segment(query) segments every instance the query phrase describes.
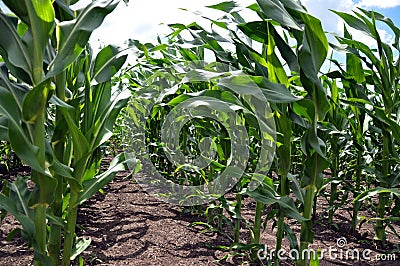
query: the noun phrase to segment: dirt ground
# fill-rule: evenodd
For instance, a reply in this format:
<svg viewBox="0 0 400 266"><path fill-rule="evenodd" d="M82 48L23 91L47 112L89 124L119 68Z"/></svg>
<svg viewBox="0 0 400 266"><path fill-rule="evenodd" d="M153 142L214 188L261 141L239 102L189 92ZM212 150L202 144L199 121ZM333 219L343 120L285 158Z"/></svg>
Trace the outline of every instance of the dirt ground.
<svg viewBox="0 0 400 266"><path fill-rule="evenodd" d="M119 173L115 179L104 188L105 195L99 193L92 199L87 202L80 208L77 234L82 237L91 237L92 241L90 246L83 254L85 265L215 265L263 265L259 263L249 264L246 259L242 257L231 258L223 262L218 260L232 252L221 250L216 246L229 246L231 242L227 236L208 231L204 232L204 227L195 226L191 224L201 221L205 222L205 218L185 212L180 207L161 202L147 194L130 178L126 178L127 173ZM358 234L351 234L350 229L350 218L351 206L336 213L334 221L337 225L336 229L327 225L324 211L328 206L324 198L318 200L318 214L314 222L315 242L310 248L315 250L320 249L328 252L331 247L334 259L330 256L325 256L320 265L400 265L400 255L399 251L400 239L391 232L388 236L390 245L384 248L380 248L375 245L373 239L373 225L367 223L363 224ZM7 216L0 227L0 265L31 265L33 253L18 235L9 241L5 237L18 225L12 217ZM276 239L275 235L276 231L272 229L272 223L269 223L262 235L261 242L271 248L275 243ZM347 251L356 249L360 251L370 250L370 260L355 261L345 255ZM250 198L244 200L243 215L250 220L254 214L255 204ZM246 242L249 238L248 231L243 224L242 242ZM296 221L288 221L294 231L298 233L300 228ZM338 239L344 241L343 236L346 242L343 248L338 248ZM289 243L285 238L284 249L289 250ZM281 265L293 265L290 260L286 260ZM22 174L27 172L27 168L17 169ZM400 234L398 223L395 227ZM267 265L267 259L262 261ZM377 260L380 255L381 261Z"/></svg>

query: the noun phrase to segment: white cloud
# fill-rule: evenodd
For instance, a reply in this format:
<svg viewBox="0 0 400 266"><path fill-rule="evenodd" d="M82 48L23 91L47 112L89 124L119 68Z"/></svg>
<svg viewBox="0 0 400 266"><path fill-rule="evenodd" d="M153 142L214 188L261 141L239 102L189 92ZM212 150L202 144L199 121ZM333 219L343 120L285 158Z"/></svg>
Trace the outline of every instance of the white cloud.
<svg viewBox="0 0 400 266"><path fill-rule="evenodd" d="M400 6L400 0L380 0L382 1L376 0L362 0L356 5L358 6L368 8L373 8L371 7L380 8L391 8L395 7Z"/></svg>
<svg viewBox="0 0 400 266"><path fill-rule="evenodd" d="M108 16L99 30L95 32L92 37L93 41L99 40L103 43L121 44L128 39L137 39L143 42L155 42L157 35L164 36L170 32L165 24L178 23L187 24L193 22L198 22L202 19L192 13L197 11L201 12L204 16L216 18L223 15L223 12L203 7L208 5L212 5L224 1L208 0L175 0L171 1L159 0L153 0L139 1L131 0L128 5L122 3L117 7L115 11ZM244 7L255 2L252 0L241 0L240 5ZM188 9L188 11L181 10L180 8Z"/></svg>
<svg viewBox="0 0 400 266"><path fill-rule="evenodd" d="M204 26L211 24L192 13L199 10L204 16L215 18L222 16L222 12L203 7L205 6L218 3L225 0L175 0L171 1L159 0L151 0L141 1L131 0L127 7L122 1L115 11L108 16L99 30L95 31L92 37L92 41L95 45L100 42L106 44L110 43L122 45L128 39L137 39L143 42L155 42L158 34L162 37L170 32L166 24L175 23L182 23L186 24L195 21ZM342 35L343 31L343 22L337 15L330 11L330 9L346 12L349 12L358 6L369 7L377 6L382 7L391 7L396 5L400 5L400 0L303 0L302 2L310 13L321 20L325 31L330 32L335 32ZM372 39L354 30L352 33L355 39L360 40L369 45L374 44ZM256 0L236 0L243 7L252 4ZM382 38L389 40L393 37L384 30L380 30ZM247 21L254 21L254 12L248 11L246 17ZM185 8L190 11L179 10L179 8ZM329 41L334 41L331 36ZM248 15L253 13L253 17Z"/></svg>
<svg viewBox="0 0 400 266"><path fill-rule="evenodd" d="M337 25L338 25L339 17L329 10L344 11L342 12L350 11L354 6L353 0L305 0L307 1L302 1L305 6L310 13L314 16L320 19L322 23L324 29L329 32L336 32L338 28Z"/></svg>

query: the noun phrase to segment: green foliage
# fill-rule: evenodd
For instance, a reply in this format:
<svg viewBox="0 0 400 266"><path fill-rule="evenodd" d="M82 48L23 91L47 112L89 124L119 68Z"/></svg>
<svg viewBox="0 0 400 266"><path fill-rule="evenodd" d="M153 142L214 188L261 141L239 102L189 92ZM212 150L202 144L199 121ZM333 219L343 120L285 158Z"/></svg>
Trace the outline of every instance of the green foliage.
<svg viewBox="0 0 400 266"><path fill-rule="evenodd" d="M135 152L149 159L157 171L176 184L208 187L211 196L201 191L190 191L180 203L197 199L212 200L205 212L208 230L222 232L224 225L232 227L232 251L257 262L257 250L260 246L261 227L269 222L277 227L276 251L281 248L283 238L288 238L291 247L302 253L314 239L312 223L316 213L318 197L325 197L330 205L326 212L328 223L334 224L336 211L353 198L352 231L357 230L359 210L363 207L372 209L377 216L369 221L374 223L376 239L385 243L387 228L393 229L400 207L400 170L398 157L400 136L399 72L400 30L391 20L376 12L359 9L350 14L332 11L346 22L343 36L335 36L339 44L330 44L318 18L311 16L298 0L259 0L247 8L259 16L255 21L245 21L237 2L227 1L208 6L223 13L221 20L209 19L211 31L195 22L186 25L178 23L169 25L171 31L166 40L153 44L130 40L129 45L135 47L138 60L120 79L113 79L127 60L121 48L109 45L94 55L87 43L91 34L116 7L117 0L94 1L84 9L73 12L63 0L7 1L7 5L14 15L0 13L0 53L1 57L0 82L0 138L5 145L2 151L6 154L12 149L21 160L32 168L31 177L18 177L15 182L4 182L0 200L0 209L12 214L21 223L23 236L35 250L34 265L68 265L90 244L90 240L78 238L75 231L78 206L91 197L128 163L136 172L141 168L138 160L117 156L105 172L100 173L101 150L112 135L114 124L132 94L131 106L125 112L131 121L119 121L119 133L133 125L134 137L128 141L129 146L147 148ZM184 104L200 107L202 111L194 116L180 115L178 120L185 122L177 133L162 126ZM213 192L227 184L212 182L225 171L236 183L230 191L234 198ZM254 219L250 221L241 216L242 202L247 196L256 202ZM393 45L385 43L377 30L380 23L393 31ZM371 47L351 37L354 29L374 39L375 46ZM231 132L226 126L237 123L244 130L235 132L241 145L233 146ZM186 161L177 167L169 160L175 147ZM345 54L345 62L328 57L330 47ZM293 219L301 225L300 238L292 231L286 219ZM172 148L162 137L163 130L179 139ZM311 257L295 261L299 265L319 265L318 259ZM241 233L243 226L247 227L251 242L241 244ZM229 165L232 154L242 155L234 159L245 167L239 170ZM272 112L262 112L257 104L267 100ZM195 160L208 163L204 168L192 166ZM122 85L130 86L131 92L127 93L121 90ZM32 190L27 188L28 179L36 184ZM121 136L116 136L115 140L122 144ZM64 254L60 262L61 246ZM273 263L279 264L277 256Z"/></svg>
<svg viewBox="0 0 400 266"><path fill-rule="evenodd" d="M95 57L88 45L89 36L115 8L119 1L94 1L82 10L74 12L62 1L3 1L15 16L11 16L0 12L1 21L0 28L3 33L0 42L0 54L4 60L0 77L0 94L1 134L2 140L9 140L12 149L23 162L32 168L31 177L18 177L14 183L6 182L0 195L0 209L14 215L22 226L22 234L34 250L34 265L67 265L90 245L90 240L76 240L75 231L78 206L91 197L115 176L116 172L121 170L126 160L121 156L116 157L107 171L100 173L101 147L112 135L114 124L120 111L127 103L130 95L122 92L117 86L119 81L113 78L126 61L126 55L121 55L121 50L113 46L104 47ZM35 185L33 190L27 188L27 181L33 181ZM61 246L63 255L60 262Z"/></svg>
<svg viewBox="0 0 400 266"><path fill-rule="evenodd" d="M197 23L169 25L172 31L167 43L143 44L138 41L131 42L137 49L139 62L128 75L134 96L144 95L143 104L134 103L133 119L139 124L137 118L147 112L141 106L147 106L153 96L157 99L146 122L143 126L152 163L170 180L179 183L196 184L201 180L208 182L225 169L231 150L226 140L227 135L220 125L200 118L180 131L180 148L186 156L202 154L199 148L204 137L212 136L216 144L216 158L211 167L193 171L183 168L175 169L164 152L164 144L160 136L164 119L178 105L205 95L221 100L232 106L239 106L236 112L240 114L247 107L241 94L249 93L241 85L251 86L243 80L250 80L259 86L271 106L277 131L275 156L271 169L255 179L263 181L261 186L255 190L249 185L260 154L260 129L256 122L254 113L246 112L241 116L248 134L249 159L245 173L231 192L235 194L235 200L226 200L223 196L211 203L206 212L210 216L211 209L217 213L217 230L221 230L223 222L233 227L233 250L240 246L239 235L240 224L248 225L252 243L246 243L256 249L259 239L262 210L267 206L271 211L265 218L265 222L272 220L278 228L276 250L280 249L284 237L290 239L291 247L303 252L313 240L312 221L316 213L318 197L325 197L331 206L326 211L329 223L334 223L334 212L347 203L351 194L354 206L352 228L356 230L358 212L364 203L372 204L371 197L379 195L379 204L374 209L377 214L376 223L377 239L384 240L385 231L384 224L390 226L393 219L385 216L388 210L400 205L396 191L399 187L398 154L399 127L398 122L398 76L399 30L391 20L378 13L360 9L353 15L335 11L349 26L375 39L377 49L370 48L365 44L353 39L346 26L343 37L335 35L341 46L329 43L319 20L309 14L299 1L260 1L248 7L258 14L260 20L248 22L240 15L240 9L232 0L209 6L225 13L220 20L209 19L213 30L209 31ZM227 69L209 73L199 71L183 72L179 78L187 81L164 91L165 84L171 84L171 77L166 73L160 74L160 70L180 62L188 63L209 58L225 64L246 74L226 79ZM253 225L240 215L243 197L249 196L256 202L256 212ZM382 41L376 26L378 21L385 23L394 33L394 44L390 46ZM331 67L325 75L330 47L345 53L345 67L330 57ZM296 219L302 226L299 240L285 221L287 217ZM297 261L298 265L319 264L315 257ZM158 91L152 91L144 81L149 81ZM228 214L225 218L221 212L224 208ZM202 82L190 83L195 78ZM213 227L213 217L209 226Z"/></svg>

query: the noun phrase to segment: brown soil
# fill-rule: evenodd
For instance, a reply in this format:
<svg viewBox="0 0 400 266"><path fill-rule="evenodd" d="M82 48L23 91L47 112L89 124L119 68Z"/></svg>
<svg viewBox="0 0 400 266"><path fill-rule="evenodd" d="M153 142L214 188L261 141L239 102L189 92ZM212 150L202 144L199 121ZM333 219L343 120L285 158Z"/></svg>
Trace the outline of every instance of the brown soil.
<svg viewBox="0 0 400 266"><path fill-rule="evenodd" d="M104 188L105 195L99 193L92 199L85 203L80 210L78 222L80 226L77 235L84 237L91 237L92 242L89 248L83 254L85 265L263 265L259 263L248 264L246 257L240 256L231 258L224 262L217 261L232 252L214 248L218 246L230 246L229 236L218 234L209 230L205 232L204 227L191 225L195 222L201 221L206 222L205 218L186 211L179 207L158 201L144 192L132 179L126 177L127 173L119 173L115 179ZM321 197L318 203L318 214L314 221L315 240L311 248L316 249L324 249L328 251L329 247L337 248L337 238L346 237L347 245L343 247L344 257L340 258L340 250L332 252L338 257L335 261L325 257L320 265L400 265L400 256L399 251L400 239L392 233L388 234L388 239L391 244L383 248L377 247L373 240L373 225L365 222L357 233L352 235L350 228L351 206L347 206L343 209L336 212L334 221L338 227L328 226L326 222L326 210L328 206L326 200ZM0 265L31 265L33 253L19 235L7 242L6 235L18 226L12 216L6 216L0 228ZM361 252L366 249L371 249L371 261L354 261L345 257L346 250L355 248ZM268 222L261 241L270 248L274 246L276 229L272 230L272 222ZM250 199L246 198L243 205L243 216L251 221L254 214L255 203ZM385 253L394 254L397 258L391 257L389 261L377 261L374 256ZM242 229L242 243L249 240L248 229L243 224ZM290 220L288 222L293 230L298 234L300 228L297 222ZM285 250L289 251L289 242L285 239L283 243ZM232 236L231 230L225 225L227 234ZM370 213L364 211L360 214L372 217ZM293 265L288 259L282 265ZM22 174L26 173L27 169L18 169ZM400 226L395 225L395 229L400 233ZM266 260L262 261L267 264Z"/></svg>

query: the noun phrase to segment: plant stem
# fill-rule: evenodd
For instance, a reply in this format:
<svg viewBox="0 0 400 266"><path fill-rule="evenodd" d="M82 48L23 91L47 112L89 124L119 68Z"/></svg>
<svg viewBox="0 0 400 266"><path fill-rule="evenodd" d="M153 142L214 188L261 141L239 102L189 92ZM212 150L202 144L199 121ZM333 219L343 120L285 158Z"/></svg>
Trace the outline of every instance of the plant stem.
<svg viewBox="0 0 400 266"><path fill-rule="evenodd" d="M256 202L256 206L254 222L253 229L253 236L252 243L250 244L256 245L260 244L261 227L262 219L262 213L264 209L265 204L264 204L260 202ZM253 260L257 260L257 250L255 249L254 248L252 256Z"/></svg>
<svg viewBox="0 0 400 266"><path fill-rule="evenodd" d="M307 251L309 243L309 239L312 239L313 232L312 231L312 222L311 218L312 218L313 203L315 195L315 191L314 188L315 187L310 184L306 191L303 216L303 217L308 220L302 222L300 238L300 259L298 263L298 265L304 266L307 265L309 257L304 256L308 253L304 251Z"/></svg>
<svg viewBox="0 0 400 266"><path fill-rule="evenodd" d="M240 217L236 217L235 221L234 236L234 243L237 244L240 242L240 228L241 219ZM238 193L241 191L238 191L237 195L236 193L236 201L235 212L237 215L241 213L242 199L242 194Z"/></svg>
<svg viewBox="0 0 400 266"><path fill-rule="evenodd" d="M355 177L356 185L355 183L354 198L355 198L360 194L361 184L361 178L362 170L361 166L362 162L362 151L360 150L358 150L357 155L356 170ZM361 203L359 202L355 202L353 208L352 224L351 227L352 232L355 232L357 223L358 212L360 208Z"/></svg>
<svg viewBox="0 0 400 266"><path fill-rule="evenodd" d="M75 233L76 221L78 208L76 206L79 198L79 194L76 190L71 190L71 195L70 195L68 215L67 222L66 230L64 233L65 235L64 246L62 262L62 266L70 266L70 260L72 253L74 239Z"/></svg>
<svg viewBox="0 0 400 266"><path fill-rule="evenodd" d="M284 216L282 211L280 208L279 212L278 223L277 234L276 236L277 238L275 250L275 260L274 265L279 265L279 259L277 255L279 251L282 247L282 243L284 234ZM281 187L281 191L280 193L282 197L286 196L287 176L285 175L281 175L280 181Z"/></svg>
<svg viewBox="0 0 400 266"><path fill-rule="evenodd" d="M321 169L326 167L323 165L327 164L321 156L317 152L313 152L315 153L306 161L310 168L305 173L309 179L309 184L305 187L306 193L304 201L304 207L303 216L305 219L302 223L300 235L300 258L297 265L306 266L310 258L308 256L308 247L309 243L312 243L314 236L312 229L312 215L317 189L317 181L321 173Z"/></svg>
<svg viewBox="0 0 400 266"><path fill-rule="evenodd" d="M375 229L375 238L379 241L384 244L386 241L386 235L385 231L384 222L383 220L385 216L385 208L387 204L388 199L386 194L382 193L380 195L379 193L377 212L377 219ZM384 133L383 138L383 153L382 151L383 156L382 161L383 174L386 178L390 173L390 167L388 159L389 159L390 151L390 138L391 137ZM381 186L384 187L387 185L382 182L381 181Z"/></svg>
<svg viewBox="0 0 400 266"><path fill-rule="evenodd" d="M39 202L35 205L34 221L35 227L36 247L37 251L43 255L43 256L47 256L47 226L46 215L47 203L46 196L47 194L45 181L43 175L37 171L33 170L31 174L33 179L38 187L39 191ZM39 149L37 156L38 161L41 167L45 168L45 139L44 110L38 118L35 125L33 139L34 143ZM40 258L35 258L35 265L41 265Z"/></svg>
<svg viewBox="0 0 400 266"><path fill-rule="evenodd" d="M55 224L51 224L50 228L49 243L48 247L51 260L53 265L59 265L60 254L61 248L61 242L62 226ZM55 175L57 182L57 186L55 192L55 198L54 202L50 206L54 215L57 217L62 217L62 212L63 194L65 187L63 177L59 175ZM65 139L64 134L67 132L60 132L56 138L58 142L55 144L54 151L55 156L60 162L64 163L65 161L64 155L65 151ZM62 73L57 76L55 80L56 86L56 94L59 99L63 101L65 100L65 94L66 74L64 70ZM56 112L56 116L55 125L63 119L62 113L57 106Z"/></svg>
<svg viewBox="0 0 400 266"><path fill-rule="evenodd" d="M332 146L332 153L333 159L332 157L331 172L331 180L333 181L337 181L338 179L339 160L337 144L338 140L336 137L332 139L331 148ZM335 202L338 198L338 191L337 193L338 184L335 182L331 182L331 194L329 199L329 203L330 207L328 217L328 224L332 224L335 210L334 206Z"/></svg>

